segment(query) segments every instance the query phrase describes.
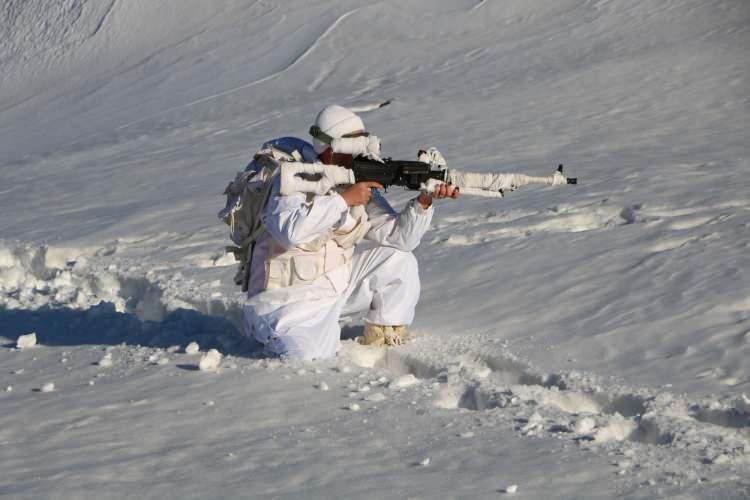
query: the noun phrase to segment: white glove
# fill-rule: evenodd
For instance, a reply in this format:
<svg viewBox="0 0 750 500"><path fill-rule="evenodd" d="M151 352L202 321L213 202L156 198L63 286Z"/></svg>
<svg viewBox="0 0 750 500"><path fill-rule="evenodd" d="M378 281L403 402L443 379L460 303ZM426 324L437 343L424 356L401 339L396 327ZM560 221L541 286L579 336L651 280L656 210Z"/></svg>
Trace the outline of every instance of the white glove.
<svg viewBox="0 0 750 500"><path fill-rule="evenodd" d="M349 154L353 156L364 156L371 159L383 162L380 156L381 144L380 137L373 135L350 138L341 138L333 139L331 146L334 153Z"/></svg>
<svg viewBox="0 0 750 500"><path fill-rule="evenodd" d="M566 185L568 182L567 177L566 177L560 172L559 171L555 171L553 175L552 184L553 185L557 186L558 185Z"/></svg>
<svg viewBox="0 0 750 500"><path fill-rule="evenodd" d="M436 147L430 147L427 151L421 150L418 156L418 161L425 163L430 164L434 170L442 170L447 167L447 163L444 157Z"/></svg>
<svg viewBox="0 0 750 500"><path fill-rule="evenodd" d="M435 190L435 188L441 185L446 183L437 179L431 178L425 182L421 183L420 187L420 191L424 192L424 193L432 195Z"/></svg>

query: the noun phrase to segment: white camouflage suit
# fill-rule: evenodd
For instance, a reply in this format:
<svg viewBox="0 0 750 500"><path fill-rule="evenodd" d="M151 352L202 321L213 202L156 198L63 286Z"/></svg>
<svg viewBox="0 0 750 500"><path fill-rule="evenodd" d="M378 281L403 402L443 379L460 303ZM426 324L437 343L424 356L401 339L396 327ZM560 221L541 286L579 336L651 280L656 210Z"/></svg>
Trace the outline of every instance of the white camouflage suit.
<svg viewBox="0 0 750 500"><path fill-rule="evenodd" d="M412 322L420 291L417 260L412 253L429 227L434 210L431 206L425 209L414 199L400 213L396 212L379 192L375 192L367 206L350 207L335 190L326 195L295 194L280 196L278 177L263 215L265 231L256 244L251 265L250 281L245 311L246 330L267 348L269 354L308 360L333 357L340 347L339 316L365 311L365 322L382 325L407 325ZM364 238L378 245L354 254L354 246ZM300 150L306 162L318 161L310 144Z"/></svg>

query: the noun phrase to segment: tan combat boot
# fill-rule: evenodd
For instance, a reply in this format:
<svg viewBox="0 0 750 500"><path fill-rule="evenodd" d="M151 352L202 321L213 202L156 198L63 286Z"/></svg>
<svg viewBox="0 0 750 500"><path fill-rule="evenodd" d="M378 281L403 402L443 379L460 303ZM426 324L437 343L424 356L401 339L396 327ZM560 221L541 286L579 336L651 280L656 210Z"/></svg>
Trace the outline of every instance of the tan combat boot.
<svg viewBox="0 0 750 500"><path fill-rule="evenodd" d="M359 338L359 343L363 345L382 346L395 346L404 344L407 337L406 325L389 326L366 323L363 336Z"/></svg>

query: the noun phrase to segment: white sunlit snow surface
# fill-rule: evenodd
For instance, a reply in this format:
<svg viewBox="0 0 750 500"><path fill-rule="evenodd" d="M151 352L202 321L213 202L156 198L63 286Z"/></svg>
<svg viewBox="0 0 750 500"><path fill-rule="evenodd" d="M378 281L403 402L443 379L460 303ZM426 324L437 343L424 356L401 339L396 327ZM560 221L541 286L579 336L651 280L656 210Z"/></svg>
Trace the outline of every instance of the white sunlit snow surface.
<svg viewBox="0 0 750 500"><path fill-rule="evenodd" d="M747 498L750 494L750 141L750 4L739 0L629 1L371 1L5 0L0 15L0 431L0 496L11 498L450 498ZM233 260L224 253L228 232L216 218L225 185L265 140L286 134L304 137L318 110L332 102L356 108L393 158L413 159L418 149L436 145L455 169L548 175L560 162L581 184L559 188L528 186L501 199L471 198L438 202L433 227L417 250L423 287L410 345L387 351L360 347L351 339L361 331L359 318L347 318L341 356L312 364L263 359L241 333L242 294L232 285ZM390 189L387 197L398 207L416 193ZM18 348L19 336L36 333L37 344Z"/></svg>

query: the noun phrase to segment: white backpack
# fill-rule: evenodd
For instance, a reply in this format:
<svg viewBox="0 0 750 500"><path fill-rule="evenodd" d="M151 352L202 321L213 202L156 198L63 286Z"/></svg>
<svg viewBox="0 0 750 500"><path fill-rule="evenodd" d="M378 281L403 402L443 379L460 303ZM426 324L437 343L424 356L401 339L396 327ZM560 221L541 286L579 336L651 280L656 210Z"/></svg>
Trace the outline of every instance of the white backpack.
<svg viewBox="0 0 750 500"><path fill-rule="evenodd" d="M242 291L247 291L250 273L250 265L255 243L263 232L262 214L271 192L274 178L279 174L281 163L304 161L299 150L309 145L302 140L290 138L283 138L267 142L254 156L253 161L230 182L224 191L226 198L225 207L218 213L218 217L230 227L230 238L236 246L227 246L225 250L234 254L240 266L233 282L242 287Z"/></svg>

